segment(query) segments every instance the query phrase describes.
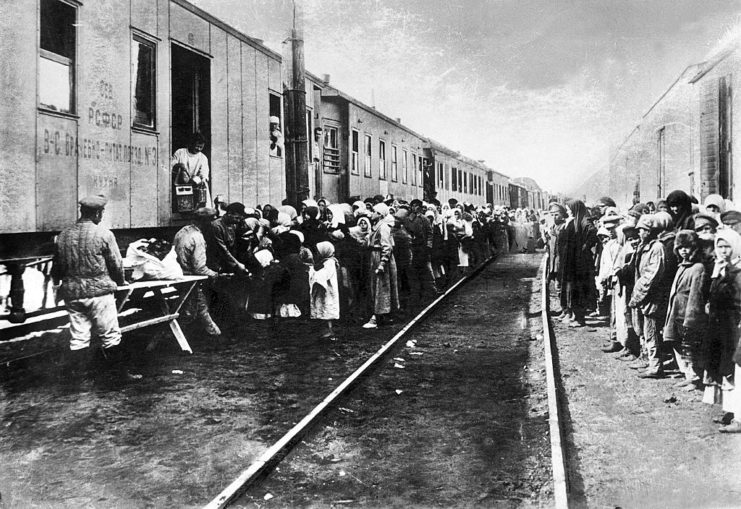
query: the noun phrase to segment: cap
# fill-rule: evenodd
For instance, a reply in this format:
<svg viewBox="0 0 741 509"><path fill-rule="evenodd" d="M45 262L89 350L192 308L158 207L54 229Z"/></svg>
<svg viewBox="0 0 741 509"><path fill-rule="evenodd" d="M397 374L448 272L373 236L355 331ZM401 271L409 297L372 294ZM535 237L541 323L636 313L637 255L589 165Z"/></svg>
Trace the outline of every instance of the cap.
<svg viewBox="0 0 741 509"><path fill-rule="evenodd" d="M280 120L279 117L275 116L271 116L269 117L269 121L272 125L273 123L277 124L280 124Z"/></svg>
<svg viewBox="0 0 741 509"><path fill-rule="evenodd" d="M741 223L741 212L734 210L730 210L721 214L720 218L722 223L726 225L733 225Z"/></svg>
<svg viewBox="0 0 741 509"><path fill-rule="evenodd" d="M706 214L697 214L694 219L694 226L695 230L698 230L708 225L709 225L713 228L717 228L718 224L717 220L711 216Z"/></svg>
<svg viewBox="0 0 741 509"><path fill-rule="evenodd" d="M105 196L101 195L93 195L82 198L79 202L79 204L84 207L92 209L102 209L107 205L107 200Z"/></svg>

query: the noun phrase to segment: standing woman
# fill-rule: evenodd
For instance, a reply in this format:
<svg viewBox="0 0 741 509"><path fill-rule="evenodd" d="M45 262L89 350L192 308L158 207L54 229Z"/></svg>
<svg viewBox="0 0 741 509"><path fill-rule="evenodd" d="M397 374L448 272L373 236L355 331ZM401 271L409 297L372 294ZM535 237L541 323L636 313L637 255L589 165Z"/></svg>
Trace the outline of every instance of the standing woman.
<svg viewBox="0 0 741 509"><path fill-rule="evenodd" d="M597 243L596 231L591 223L587 209L584 203L579 200L570 200L565 203L570 217L559 238L560 280L563 295L564 317L563 322L571 327L581 327L585 325L585 309L589 304L589 300L594 294L594 263L592 249Z"/></svg>
<svg viewBox="0 0 741 509"><path fill-rule="evenodd" d="M372 231L368 238L367 243L370 250L369 257L369 286L371 305L374 313L363 328L376 328L380 319L399 308L399 300L397 282L397 271L393 251L394 243L390 228L390 222L396 219L389 215L389 207L383 203L379 203L373 206L372 219L375 223Z"/></svg>
<svg viewBox="0 0 741 509"><path fill-rule="evenodd" d="M210 176L210 170L207 157L202 152L205 147L205 138L198 132L192 135L191 141L188 147L178 149L174 154L171 163L171 167L177 172L174 177L175 184L185 184L192 183L195 185L196 201L196 207L202 207L211 205ZM179 165L177 170L175 170L175 165Z"/></svg>
<svg viewBox="0 0 741 509"><path fill-rule="evenodd" d="M741 379L735 377L740 371L733 359L738 345L739 330L738 326L741 321L741 237L734 230L722 229L717 232L715 240L715 251L716 259L712 274L707 308L709 325L703 348L705 356L705 374L704 378L705 392L704 403L722 403L723 411L733 416L733 421L727 426L720 428L724 432L741 432L741 400L739 396Z"/></svg>
<svg viewBox="0 0 741 509"><path fill-rule="evenodd" d="M692 202L691 197L681 190L675 190L670 193L665 200L672 218L674 226L674 230L677 231L684 229L694 230L694 221L692 211Z"/></svg>

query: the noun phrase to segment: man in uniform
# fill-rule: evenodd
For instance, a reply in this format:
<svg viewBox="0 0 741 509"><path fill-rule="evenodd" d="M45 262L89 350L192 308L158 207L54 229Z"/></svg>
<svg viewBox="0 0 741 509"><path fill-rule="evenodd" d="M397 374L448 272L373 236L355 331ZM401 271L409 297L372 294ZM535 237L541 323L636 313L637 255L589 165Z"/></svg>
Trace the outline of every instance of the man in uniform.
<svg viewBox="0 0 741 509"><path fill-rule="evenodd" d="M209 277L213 281L218 277L218 273L210 269L207 265L206 243L203 233L208 228L211 221L216 215L216 209L201 207L194 212L192 223L181 228L175 236L173 243L178 262L186 275L201 275ZM209 336L219 336L221 332L218 326L213 320L209 312L207 299L201 284L195 290L195 295L190 297L185 312L190 312L199 322Z"/></svg>
<svg viewBox="0 0 741 509"><path fill-rule="evenodd" d="M57 238L52 273L55 285L60 285L59 296L64 300L70 319L70 351L72 372L89 356L89 348L92 334L101 341L105 357L113 364L119 363L122 358L120 347L121 336L114 293L119 285L125 284L121 255L115 237L111 231L100 224L107 201L103 195L84 197L80 202L80 218L75 224L64 229Z"/></svg>

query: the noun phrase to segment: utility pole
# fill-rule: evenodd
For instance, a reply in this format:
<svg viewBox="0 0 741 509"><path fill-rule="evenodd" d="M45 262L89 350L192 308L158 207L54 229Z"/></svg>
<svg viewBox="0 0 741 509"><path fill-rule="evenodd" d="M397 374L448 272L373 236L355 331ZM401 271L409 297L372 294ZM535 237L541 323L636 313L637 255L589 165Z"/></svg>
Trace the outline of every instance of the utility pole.
<svg viewBox="0 0 741 509"><path fill-rule="evenodd" d="M303 47L303 19L302 0L293 0L293 16L291 32L283 56L284 96L284 106L286 118L285 126L286 172L286 194L292 205L297 206L303 200L309 198L308 153L308 142L306 112L305 65Z"/></svg>

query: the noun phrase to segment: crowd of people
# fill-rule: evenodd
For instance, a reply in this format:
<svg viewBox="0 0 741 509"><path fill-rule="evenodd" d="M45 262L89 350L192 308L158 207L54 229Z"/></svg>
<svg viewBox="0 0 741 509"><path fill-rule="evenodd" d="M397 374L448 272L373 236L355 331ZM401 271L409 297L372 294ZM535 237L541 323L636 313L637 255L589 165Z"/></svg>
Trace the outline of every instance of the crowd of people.
<svg viewBox="0 0 741 509"><path fill-rule="evenodd" d="M465 203L397 199L380 195L361 201L332 204L323 199L302 201L298 209L284 202L281 206L264 205L251 208L237 202L227 204L219 194L213 198L214 207L201 207L194 211L190 223L178 230L171 244L164 240L138 241L128 246L126 259L122 258L114 234L100 223L108 200L100 195L83 198L80 202L80 219L58 235L52 274L59 298L63 299L70 316L70 367L79 366L87 358L92 335L98 337L106 357L121 365L121 336L113 292L133 276L123 269L131 254L137 259L170 261L176 267L159 267L150 277L160 279L163 273L207 276L184 305L180 321L191 327L200 327L207 336L221 336L224 327L236 330L245 327L272 327L282 320L321 322L321 337L337 339L336 322L372 329L391 322L396 314L420 308L476 266L498 252L534 250L539 233L538 216L534 211ZM138 265L133 277L147 276L147 272Z"/></svg>
<svg viewBox="0 0 741 509"><path fill-rule="evenodd" d="M174 248L185 274L207 275L210 279L199 291L192 311L208 334L219 335L221 331L212 314L228 322L246 317L258 322L271 323L281 319L311 319L324 321L324 337L336 338L334 324L338 321L373 329L392 321L395 313L419 307L441 293L454 281L497 252L532 249L539 233L536 214L532 211L457 202L454 198L447 203L400 200L380 195L350 203L329 204L326 200L304 200L298 209L286 203L278 207L267 205L250 208L241 203L224 203L220 196L215 196L216 208L201 207L194 213L193 222L175 235Z"/></svg>
<svg viewBox="0 0 741 509"><path fill-rule="evenodd" d="M611 198L604 197L591 209L579 200L549 203L550 221L541 231L549 252L549 278L554 282L562 305L557 317L568 327L583 328L588 317L609 317L610 334L603 349L636 370L643 379L665 378L670 370L678 370L683 377L676 385L688 391L703 391L703 402L722 405L723 416L716 419L724 433L741 433L741 390L735 390L735 384L741 381L741 349L738 342L741 323L741 213L732 203L718 195L709 195L702 203L678 189L659 202L637 203L622 213Z"/></svg>

